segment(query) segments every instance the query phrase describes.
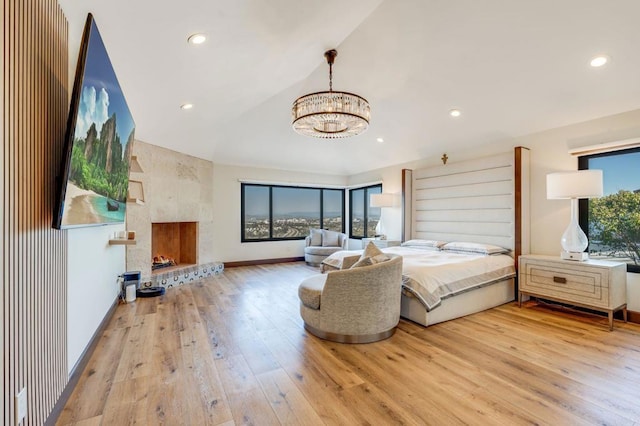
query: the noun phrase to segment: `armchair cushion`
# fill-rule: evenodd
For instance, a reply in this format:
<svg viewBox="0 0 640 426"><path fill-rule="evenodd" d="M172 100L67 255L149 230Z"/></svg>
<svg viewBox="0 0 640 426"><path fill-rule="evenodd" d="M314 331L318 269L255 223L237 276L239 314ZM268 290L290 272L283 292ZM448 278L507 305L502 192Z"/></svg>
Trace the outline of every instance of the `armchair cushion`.
<svg viewBox="0 0 640 426"><path fill-rule="evenodd" d="M369 266L373 264L372 258L370 257L363 257L365 258L361 258L348 269L350 269L367 266Z"/></svg>
<svg viewBox="0 0 640 426"><path fill-rule="evenodd" d="M340 250L340 247L335 247L311 246L306 248L305 253L320 256L328 256Z"/></svg>
<svg viewBox="0 0 640 426"><path fill-rule="evenodd" d="M372 263L373 264L374 264L387 261L390 259L388 255L384 254L379 254L381 255L377 255L370 258Z"/></svg>
<svg viewBox="0 0 640 426"><path fill-rule="evenodd" d="M378 263L382 261L389 260L389 257L378 248L373 242L369 242L367 245L360 258L361 260L367 257L371 258L372 263Z"/></svg>
<svg viewBox="0 0 640 426"><path fill-rule="evenodd" d="M321 229L310 229L310 235L309 246L321 246L322 244L322 233L323 233Z"/></svg>
<svg viewBox="0 0 640 426"><path fill-rule="evenodd" d="M351 256L346 256L343 258L341 263L325 263L324 260L322 266L329 266L331 269L327 268L326 271L335 270L346 269L350 269L355 263L359 261L361 255L355 255Z"/></svg>
<svg viewBox="0 0 640 426"><path fill-rule="evenodd" d="M339 239L340 233L335 231L326 230L322 230L322 246L325 247L337 247L341 246Z"/></svg>
<svg viewBox="0 0 640 426"><path fill-rule="evenodd" d="M324 287L327 275L322 274L320 275L315 275L305 280L305 285L298 288L298 293L301 303L312 309L319 309L320 307L322 289Z"/></svg>

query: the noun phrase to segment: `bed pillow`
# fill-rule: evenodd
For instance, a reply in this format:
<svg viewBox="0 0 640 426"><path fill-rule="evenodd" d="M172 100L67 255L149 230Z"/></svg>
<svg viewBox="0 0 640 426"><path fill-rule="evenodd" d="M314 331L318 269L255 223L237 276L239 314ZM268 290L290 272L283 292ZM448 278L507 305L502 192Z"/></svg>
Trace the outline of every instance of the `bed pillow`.
<svg viewBox="0 0 640 426"><path fill-rule="evenodd" d="M406 247L418 248L428 250L438 250L447 243L445 241L431 240L415 239L402 242L401 246Z"/></svg>
<svg viewBox="0 0 640 426"><path fill-rule="evenodd" d="M340 246L339 241L339 233L335 231L326 230L322 230L322 246L325 247L336 247Z"/></svg>
<svg viewBox="0 0 640 426"><path fill-rule="evenodd" d="M360 254L355 254L357 255L345 256L339 261L337 263L335 267L337 269L350 269L360 258ZM323 264L327 264L332 267L331 263L325 263L323 260ZM331 258L331 256L328 258L324 260L326 260Z"/></svg>
<svg viewBox="0 0 640 426"><path fill-rule="evenodd" d="M488 244L479 243L463 242L451 242L444 245L441 249L445 251L460 253L477 254L485 255L504 254L509 253L510 250L499 246Z"/></svg>
<svg viewBox="0 0 640 426"><path fill-rule="evenodd" d="M310 246L321 246L322 244L322 230L320 229L310 229Z"/></svg>

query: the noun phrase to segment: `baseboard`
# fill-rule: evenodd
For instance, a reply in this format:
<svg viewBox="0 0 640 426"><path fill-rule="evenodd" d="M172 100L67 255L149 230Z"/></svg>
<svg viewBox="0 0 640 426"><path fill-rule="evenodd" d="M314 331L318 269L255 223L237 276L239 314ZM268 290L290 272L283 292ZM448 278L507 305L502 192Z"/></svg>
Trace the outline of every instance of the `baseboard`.
<svg viewBox="0 0 640 426"><path fill-rule="evenodd" d="M245 266L250 266L268 264L292 262L304 261L304 256L300 257L279 258L271 259L263 259L246 261L224 262L224 267L229 268Z"/></svg>
<svg viewBox="0 0 640 426"><path fill-rule="evenodd" d="M45 423L46 426L51 426L55 425L67 402L76 386L98 343L115 312L119 302L119 298L116 298L113 304L101 322L90 341L73 368L69 376L69 380L66 385L58 400L54 406Z"/></svg>
<svg viewBox="0 0 640 426"><path fill-rule="evenodd" d="M628 310L627 313L627 318L629 322L636 323L640 324L640 312L637 312Z"/></svg>

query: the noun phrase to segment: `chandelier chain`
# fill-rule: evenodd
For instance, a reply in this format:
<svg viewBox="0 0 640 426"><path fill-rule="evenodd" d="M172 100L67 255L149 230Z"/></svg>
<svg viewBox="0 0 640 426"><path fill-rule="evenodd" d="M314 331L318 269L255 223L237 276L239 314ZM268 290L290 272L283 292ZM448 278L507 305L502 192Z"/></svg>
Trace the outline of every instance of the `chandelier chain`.
<svg viewBox="0 0 640 426"><path fill-rule="evenodd" d="M329 91L332 92L332 63L330 63L329 66Z"/></svg>

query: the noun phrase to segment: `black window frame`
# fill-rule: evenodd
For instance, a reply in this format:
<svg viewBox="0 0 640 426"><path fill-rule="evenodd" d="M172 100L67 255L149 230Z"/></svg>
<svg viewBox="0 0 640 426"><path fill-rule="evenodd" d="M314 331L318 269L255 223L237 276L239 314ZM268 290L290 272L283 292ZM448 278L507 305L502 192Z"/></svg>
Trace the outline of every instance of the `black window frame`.
<svg viewBox="0 0 640 426"><path fill-rule="evenodd" d="M578 158L578 170L589 170L589 160L596 158L606 157L621 156L628 154L636 153L640 152L640 147L621 150L610 151L580 156ZM589 199L579 199L578 217L580 226L589 239ZM640 265L634 265L626 262L628 273L640 273Z"/></svg>
<svg viewBox="0 0 640 426"><path fill-rule="evenodd" d="M349 238L352 239L361 240L364 238L374 238L376 235L367 236L368 223L368 219L370 199L370 195L369 191L375 188L380 190L380 193L382 193L382 183L362 187L352 188L349 191ZM364 224L365 222L364 231L364 236L358 236L354 235L353 228L353 203L354 191L364 190Z"/></svg>
<svg viewBox="0 0 640 426"><path fill-rule="evenodd" d="M295 185L260 184L256 183L247 183L243 182L241 186L241 243L265 242L274 241L289 241L302 240L309 234L293 237L273 237L273 189L278 188L316 190L319 192L319 203L320 209L319 213L320 221L320 228L324 229L324 191L339 191L341 196L341 232L344 232L345 226L345 189L341 188L335 188ZM247 186L254 187L266 187L269 191L269 238L246 238L245 231L245 189Z"/></svg>

